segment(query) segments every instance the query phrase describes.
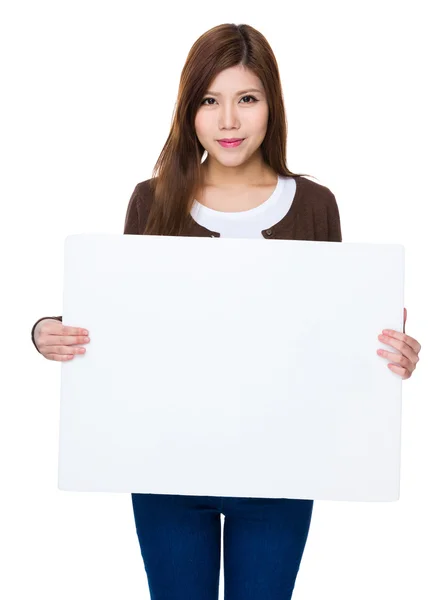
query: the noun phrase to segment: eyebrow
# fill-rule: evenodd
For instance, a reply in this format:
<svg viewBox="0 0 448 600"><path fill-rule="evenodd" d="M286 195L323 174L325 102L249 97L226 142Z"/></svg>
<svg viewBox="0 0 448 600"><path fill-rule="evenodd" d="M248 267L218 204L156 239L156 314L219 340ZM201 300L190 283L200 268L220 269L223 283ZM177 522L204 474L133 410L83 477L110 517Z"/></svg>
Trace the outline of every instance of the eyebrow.
<svg viewBox="0 0 448 600"><path fill-rule="evenodd" d="M240 91L235 93L235 95L238 95L249 92L256 92L262 94L262 91L256 88L251 88L249 89L242 90ZM218 92L214 92L210 90L208 90L204 93L207 94L218 96L220 96L222 95Z"/></svg>

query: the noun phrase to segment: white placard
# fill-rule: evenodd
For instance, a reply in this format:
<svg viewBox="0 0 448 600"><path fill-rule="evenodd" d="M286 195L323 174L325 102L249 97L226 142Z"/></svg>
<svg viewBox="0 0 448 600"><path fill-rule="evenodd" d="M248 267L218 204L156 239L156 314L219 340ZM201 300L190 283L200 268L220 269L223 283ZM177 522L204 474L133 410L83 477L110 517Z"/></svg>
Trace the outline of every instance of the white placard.
<svg viewBox="0 0 448 600"><path fill-rule="evenodd" d="M58 485L60 490L365 501L390 501L399 499L402 378L387 368L388 360L377 355L376 348L395 349L380 342L377 337L384 327L403 331L404 281L404 249L403 245L277 240L181 237L138 235L80 234L65 239L63 324L88 328L91 340L86 353L61 364L61 396Z"/></svg>

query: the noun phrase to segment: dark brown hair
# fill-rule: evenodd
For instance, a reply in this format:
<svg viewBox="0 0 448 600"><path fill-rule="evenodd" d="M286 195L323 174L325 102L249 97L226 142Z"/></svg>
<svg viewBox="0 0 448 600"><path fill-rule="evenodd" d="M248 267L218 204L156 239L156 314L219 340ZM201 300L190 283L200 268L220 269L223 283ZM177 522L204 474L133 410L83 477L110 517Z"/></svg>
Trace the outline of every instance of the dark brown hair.
<svg viewBox="0 0 448 600"><path fill-rule="evenodd" d="M269 114L266 134L261 146L263 160L278 174L284 176L303 175L293 173L286 167L286 148L287 126L282 90L277 62L272 50L265 37L257 30L246 24L229 24L217 25L201 35L191 48L182 71L176 104L169 135L154 167L152 175L154 187L152 205L143 234L178 235L191 217L190 212L196 194L203 186L203 173L201 169L201 160L205 150L197 137L194 124L196 115L206 91L213 80L222 70L235 66L242 65L251 70L262 81L268 102Z"/></svg>

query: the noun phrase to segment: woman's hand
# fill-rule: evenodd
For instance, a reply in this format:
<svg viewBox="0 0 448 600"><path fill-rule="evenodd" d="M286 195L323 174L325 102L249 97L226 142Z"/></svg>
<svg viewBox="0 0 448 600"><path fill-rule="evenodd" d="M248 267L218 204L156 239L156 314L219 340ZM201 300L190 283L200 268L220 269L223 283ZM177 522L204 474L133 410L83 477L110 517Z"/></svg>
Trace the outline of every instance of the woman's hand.
<svg viewBox="0 0 448 600"><path fill-rule="evenodd" d="M402 376L402 380L410 378L419 360L419 353L421 349L420 343L415 339L404 333L394 330L383 330L383 334L378 336L378 339L384 343L396 348L399 352L390 352L383 349L378 349L377 354L398 364L389 363L387 366L394 372ZM407 317L407 311L404 307L404 318L403 331L405 331L405 325Z"/></svg>
<svg viewBox="0 0 448 600"><path fill-rule="evenodd" d="M87 350L79 344L90 343L90 338L84 335L84 331L88 331L81 328L65 326L57 319L48 318L43 320L38 323L34 331L34 341L39 352L47 359L55 361L68 361L74 358L75 355L83 355Z"/></svg>

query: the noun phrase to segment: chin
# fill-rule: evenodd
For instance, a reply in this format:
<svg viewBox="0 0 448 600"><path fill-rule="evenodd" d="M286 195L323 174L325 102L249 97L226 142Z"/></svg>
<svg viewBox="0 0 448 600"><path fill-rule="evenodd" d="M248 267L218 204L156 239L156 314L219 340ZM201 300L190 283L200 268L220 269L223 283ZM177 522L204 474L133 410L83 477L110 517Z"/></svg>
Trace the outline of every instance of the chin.
<svg viewBox="0 0 448 600"><path fill-rule="evenodd" d="M227 159L222 159L222 157L214 157L217 162L224 166L230 167L234 167L239 166L247 162L247 158L245 157L231 157L226 160Z"/></svg>

